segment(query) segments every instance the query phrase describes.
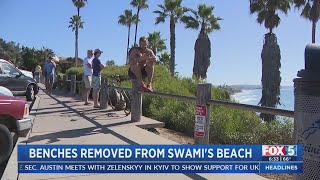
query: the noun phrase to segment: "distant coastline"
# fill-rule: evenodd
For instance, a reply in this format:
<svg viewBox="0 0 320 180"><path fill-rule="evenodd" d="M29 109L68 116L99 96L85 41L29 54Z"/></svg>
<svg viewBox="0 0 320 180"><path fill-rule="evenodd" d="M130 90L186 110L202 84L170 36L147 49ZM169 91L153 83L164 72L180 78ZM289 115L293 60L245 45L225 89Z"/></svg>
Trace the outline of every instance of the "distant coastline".
<svg viewBox="0 0 320 180"><path fill-rule="evenodd" d="M232 95L236 93L240 93L244 90L253 90L262 89L262 86L260 85L226 85L222 86L219 86L222 88L226 90L231 94L229 95ZM281 86L281 89L286 88L292 88L292 86Z"/></svg>

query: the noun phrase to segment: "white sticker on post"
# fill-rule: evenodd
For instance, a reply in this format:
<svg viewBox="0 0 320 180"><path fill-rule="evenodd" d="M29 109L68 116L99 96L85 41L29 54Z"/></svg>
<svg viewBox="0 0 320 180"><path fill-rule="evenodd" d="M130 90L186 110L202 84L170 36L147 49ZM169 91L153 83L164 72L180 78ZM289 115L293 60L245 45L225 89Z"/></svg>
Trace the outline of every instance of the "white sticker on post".
<svg viewBox="0 0 320 180"><path fill-rule="evenodd" d="M204 137L205 135L205 128L206 120L207 106L201 105L196 105L195 112L195 132L194 132L196 137Z"/></svg>

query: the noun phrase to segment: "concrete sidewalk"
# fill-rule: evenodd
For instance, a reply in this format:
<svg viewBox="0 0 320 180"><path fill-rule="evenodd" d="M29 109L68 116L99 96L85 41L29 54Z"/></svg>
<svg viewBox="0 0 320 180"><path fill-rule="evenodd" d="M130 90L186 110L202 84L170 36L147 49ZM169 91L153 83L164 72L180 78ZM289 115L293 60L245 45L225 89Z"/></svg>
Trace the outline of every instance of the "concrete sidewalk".
<svg viewBox="0 0 320 180"><path fill-rule="evenodd" d="M35 118L32 130L27 138L17 141L22 144L178 144L174 142L147 131L139 127L151 128L164 127L163 123L145 117L139 122L135 123L131 123L130 116L125 116L124 111L113 111L110 109L95 109L91 106L85 106L82 101L60 94L48 95L41 90L38 96L39 103L33 112ZM236 174L232 175L220 174L195 174L191 175L187 174L21 174L17 174L17 154L15 149L2 179L20 179L18 180L43 179L108 179L172 179L176 180L181 179L216 179L227 180L235 179L239 180L260 179L266 179L262 177L254 174Z"/></svg>

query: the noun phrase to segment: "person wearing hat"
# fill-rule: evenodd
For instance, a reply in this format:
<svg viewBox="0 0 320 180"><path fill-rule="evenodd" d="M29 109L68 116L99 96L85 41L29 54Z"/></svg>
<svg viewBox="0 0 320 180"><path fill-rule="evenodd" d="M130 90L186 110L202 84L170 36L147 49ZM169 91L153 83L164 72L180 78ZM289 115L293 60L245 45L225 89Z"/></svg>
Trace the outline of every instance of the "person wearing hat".
<svg viewBox="0 0 320 180"><path fill-rule="evenodd" d="M93 71L92 78L93 98L94 102L94 108L99 108L100 106L98 102L100 89L101 85L101 72L104 67L104 66L101 62L99 58L103 52L99 49L95 49L94 52L94 58L92 61L92 67Z"/></svg>

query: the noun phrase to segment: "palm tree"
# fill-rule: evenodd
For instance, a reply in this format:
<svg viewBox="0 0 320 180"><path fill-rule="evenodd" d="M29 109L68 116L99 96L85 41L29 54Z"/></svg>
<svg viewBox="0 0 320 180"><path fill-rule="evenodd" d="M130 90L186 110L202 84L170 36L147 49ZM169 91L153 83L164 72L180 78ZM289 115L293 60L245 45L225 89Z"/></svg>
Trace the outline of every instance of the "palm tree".
<svg viewBox="0 0 320 180"><path fill-rule="evenodd" d="M206 74L208 68L210 64L211 50L211 42L207 35L215 30L220 30L220 26L217 20L223 20L219 17L215 17L213 13L214 6L208 6L204 4L200 4L197 11L191 10L192 16L186 16L182 17L181 21L185 23L185 28L197 29L198 30L201 26L197 41L196 39L194 50L195 50L195 54L193 70L193 75L198 78L204 79L208 76Z"/></svg>
<svg viewBox="0 0 320 180"><path fill-rule="evenodd" d="M128 27L128 37L127 42L126 59L126 64L128 64L128 52L130 40L130 36L131 26L133 22L136 22L137 16L132 14L132 10L126 10L125 9L124 14L120 15L119 18L118 23L120 24Z"/></svg>
<svg viewBox="0 0 320 180"><path fill-rule="evenodd" d="M131 5L136 8L137 8L137 16L135 24L136 25L135 30L135 38L134 43L135 47L137 45L136 42L137 34L138 24L139 20L140 10L149 8L148 3L147 5L147 0L132 0Z"/></svg>
<svg viewBox="0 0 320 180"><path fill-rule="evenodd" d="M277 27L280 23L280 18L278 14L278 11L282 12L286 14L290 8L291 0L250 0L250 14L258 13L257 22L260 24L264 23L265 28L269 29L269 33L265 34L265 38L263 47L261 55L262 61L262 76L261 80L262 84L262 95L261 99L259 103L263 106L271 107L275 108L280 102L280 88L281 78L280 73L281 61L280 63L281 55L280 48L277 43L277 39L275 35L272 30ZM275 119L275 116L261 113L260 116L263 120L269 122Z"/></svg>
<svg viewBox="0 0 320 180"><path fill-rule="evenodd" d="M83 8L87 2L87 0L72 0L72 1L74 5L77 9L77 16L80 17L80 8ZM79 24L76 24L76 28L75 30L76 36L76 40L77 44L76 42L75 53L75 63L77 67L78 63L78 34L80 26Z"/></svg>
<svg viewBox="0 0 320 180"><path fill-rule="evenodd" d="M184 13L188 11L188 9L184 7L181 6L181 4L182 0L165 0L163 6L162 4L158 4L158 6L161 10L154 11L154 13L158 14L158 16L156 19L156 23L154 24L164 23L166 18L169 17L170 21L170 49L171 53L170 68L170 72L173 77L175 73L175 27L179 20L183 17Z"/></svg>
<svg viewBox="0 0 320 180"><path fill-rule="evenodd" d="M295 7L299 9L302 7L303 7L301 14L302 17L311 21L312 23L312 43L315 43L316 25L320 17L320 0L294 0Z"/></svg>
<svg viewBox="0 0 320 180"><path fill-rule="evenodd" d="M81 28L79 29L83 28L84 21L83 23L81 20L81 16L75 15L73 15L70 19L68 28L72 28L72 32L76 32L75 33L75 61L77 67L78 59L78 29Z"/></svg>
<svg viewBox="0 0 320 180"><path fill-rule="evenodd" d="M159 52L164 51L162 50L166 50L165 40L161 38L161 36L160 32L159 32L153 31L155 32L149 33L148 40L149 44L149 48L152 50L155 55Z"/></svg>

